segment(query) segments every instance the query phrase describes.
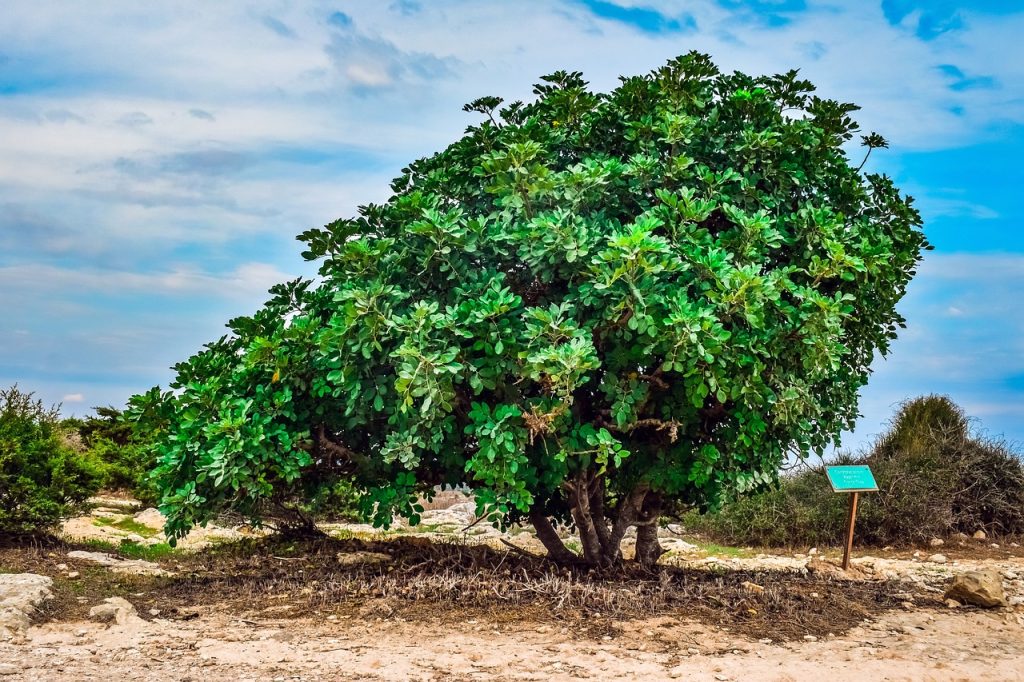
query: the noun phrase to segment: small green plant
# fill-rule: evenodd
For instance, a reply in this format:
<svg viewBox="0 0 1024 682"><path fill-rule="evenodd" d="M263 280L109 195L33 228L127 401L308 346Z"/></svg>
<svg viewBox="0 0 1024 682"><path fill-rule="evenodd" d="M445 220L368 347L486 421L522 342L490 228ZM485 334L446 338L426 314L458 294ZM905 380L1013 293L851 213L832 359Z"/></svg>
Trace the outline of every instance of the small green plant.
<svg viewBox="0 0 1024 682"><path fill-rule="evenodd" d="M137 543L125 540L118 544L103 540L86 540L82 545L92 550L118 555L124 558L133 559L140 559L150 561L158 561L174 554L178 551L167 543L147 544Z"/></svg>

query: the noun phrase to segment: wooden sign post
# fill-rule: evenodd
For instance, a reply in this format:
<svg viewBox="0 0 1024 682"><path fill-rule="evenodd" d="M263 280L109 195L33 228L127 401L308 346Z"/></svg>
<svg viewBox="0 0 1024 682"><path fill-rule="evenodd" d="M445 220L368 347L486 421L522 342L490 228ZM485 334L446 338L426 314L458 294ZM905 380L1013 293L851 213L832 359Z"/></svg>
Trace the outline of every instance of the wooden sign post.
<svg viewBox="0 0 1024 682"><path fill-rule="evenodd" d="M864 465L846 465L844 466L826 466L826 472L830 485L835 493L851 493L847 535L842 566L843 570L848 570L852 548L855 522L860 492L873 492L878 490L877 484L868 466Z"/></svg>

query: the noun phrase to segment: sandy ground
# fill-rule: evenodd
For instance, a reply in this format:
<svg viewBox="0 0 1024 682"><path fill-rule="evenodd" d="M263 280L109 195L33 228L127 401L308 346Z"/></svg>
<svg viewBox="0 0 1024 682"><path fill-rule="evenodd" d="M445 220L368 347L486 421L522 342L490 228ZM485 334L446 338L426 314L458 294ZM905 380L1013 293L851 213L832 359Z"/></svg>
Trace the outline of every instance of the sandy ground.
<svg viewBox="0 0 1024 682"><path fill-rule="evenodd" d="M49 624L32 628L25 644L0 644L0 667L7 671L4 680L277 680L633 680L1024 680L1024 630L1019 615L1009 611L896 611L835 638L781 645L752 641L694 623L665 618L622 624L614 634L595 638L528 622L502 626L481 621L440 628L427 622L286 620L243 621L216 614L187 621L137 619L122 625L106 626L90 622Z"/></svg>

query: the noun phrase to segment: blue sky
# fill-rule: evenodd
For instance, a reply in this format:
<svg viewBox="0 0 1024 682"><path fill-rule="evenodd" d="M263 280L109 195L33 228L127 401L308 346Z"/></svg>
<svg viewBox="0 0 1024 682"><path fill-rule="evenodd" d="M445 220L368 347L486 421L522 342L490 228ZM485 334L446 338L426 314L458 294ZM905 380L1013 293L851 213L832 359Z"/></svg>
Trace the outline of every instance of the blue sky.
<svg viewBox="0 0 1024 682"><path fill-rule="evenodd" d="M863 418L847 445L869 443L901 399L928 392L949 393L991 433L1024 442L1024 317L1018 314L1024 273L1020 159L1024 154L1024 0L961 3L942 0L857 0L820 3L804 0L695 0L690 2L609 0L309 2L48 3L6 0L0 19L0 386L16 382L75 414L101 404L122 405L129 395L170 379L170 365L222 334L225 320L258 307L271 283L313 271L301 261L295 233L352 213L357 205L387 197L388 182L408 161L446 146L473 120L460 105L484 94L524 99L538 76L559 69L581 69L597 89L613 88L618 75L644 72L691 48L709 52L722 68L761 73L800 68L823 95L858 103L861 126L885 134L893 147L872 157L869 167L889 173L917 199L936 250L929 254L901 307L909 325L862 395Z"/></svg>

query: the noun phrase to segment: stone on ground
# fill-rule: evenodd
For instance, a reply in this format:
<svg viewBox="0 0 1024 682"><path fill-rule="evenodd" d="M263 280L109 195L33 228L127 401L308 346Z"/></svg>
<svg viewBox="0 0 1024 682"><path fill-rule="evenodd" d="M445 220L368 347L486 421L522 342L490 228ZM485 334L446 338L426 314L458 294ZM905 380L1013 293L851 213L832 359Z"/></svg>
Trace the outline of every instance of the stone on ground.
<svg viewBox="0 0 1024 682"><path fill-rule="evenodd" d="M119 625L123 625L134 619L138 619L137 609L130 602L120 597L111 597L104 600L104 603L91 608L89 614L90 618L100 622L109 623L115 623Z"/></svg>
<svg viewBox="0 0 1024 682"><path fill-rule="evenodd" d="M1007 601L1002 585L1001 575L997 572L989 570L971 571L954 576L952 583L944 594L944 599L951 599L964 604L970 604L986 608L1005 606Z"/></svg>
<svg viewBox="0 0 1024 682"><path fill-rule="evenodd" d="M807 562L805 567L810 574L838 579L856 581L869 580L873 578L871 571L867 567L851 564L848 569L844 571L840 565L818 558L813 558Z"/></svg>
<svg viewBox="0 0 1024 682"><path fill-rule="evenodd" d="M973 538L977 540L984 540L988 537L984 530L979 529L973 534Z"/></svg>
<svg viewBox="0 0 1024 682"><path fill-rule="evenodd" d="M30 625L30 617L44 601L52 597L52 578L33 574L0 574L0 642L20 637L26 632Z"/></svg>
<svg viewBox="0 0 1024 682"><path fill-rule="evenodd" d="M96 564L106 567L114 572L126 574L141 575L168 576L173 574L153 562L141 560L126 560L106 553L81 551L76 550L68 553L68 558Z"/></svg>

